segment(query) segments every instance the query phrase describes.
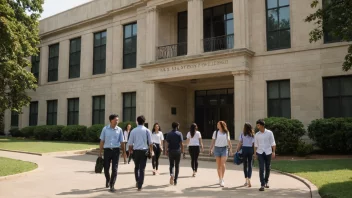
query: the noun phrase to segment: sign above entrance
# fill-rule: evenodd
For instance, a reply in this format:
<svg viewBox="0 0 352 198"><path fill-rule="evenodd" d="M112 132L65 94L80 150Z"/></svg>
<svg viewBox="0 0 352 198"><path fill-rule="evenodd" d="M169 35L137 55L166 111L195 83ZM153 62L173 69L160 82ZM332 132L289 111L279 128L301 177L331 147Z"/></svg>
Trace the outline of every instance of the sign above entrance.
<svg viewBox="0 0 352 198"><path fill-rule="evenodd" d="M158 69L158 72L162 72L177 71L182 71L196 69L208 67L212 67L212 66L228 64L229 61L227 60L215 60L217 61L212 61L200 63L190 64L185 65L173 66L161 68Z"/></svg>

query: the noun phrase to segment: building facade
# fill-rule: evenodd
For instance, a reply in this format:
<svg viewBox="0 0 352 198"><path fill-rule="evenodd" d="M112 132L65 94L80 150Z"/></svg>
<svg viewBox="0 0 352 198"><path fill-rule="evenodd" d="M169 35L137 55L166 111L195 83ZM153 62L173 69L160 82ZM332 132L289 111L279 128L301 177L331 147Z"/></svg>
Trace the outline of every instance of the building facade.
<svg viewBox="0 0 352 198"><path fill-rule="evenodd" d="M38 90L28 92L32 99L30 106L23 108L23 114L19 115L6 111L5 122L6 131L16 126L21 128L32 125L64 125L77 124L89 126L93 124L108 123L108 114L117 113L122 121L135 121L136 115L145 115L150 129L154 122L158 122L165 132L170 129L172 121L179 121L183 133L187 132L191 123L196 122L204 138L210 138L218 120L226 120L232 136L237 139L245 122L255 123L256 119L275 116L299 119L306 125L315 119L326 117L343 117L352 116L352 72L343 72L341 68L349 43L339 42L327 32L324 36L324 40L314 43L309 43L309 31L314 28L314 24L304 22L305 17L314 12L308 0L99 0L88 3L40 21L40 56L32 58L32 71L38 79Z"/></svg>

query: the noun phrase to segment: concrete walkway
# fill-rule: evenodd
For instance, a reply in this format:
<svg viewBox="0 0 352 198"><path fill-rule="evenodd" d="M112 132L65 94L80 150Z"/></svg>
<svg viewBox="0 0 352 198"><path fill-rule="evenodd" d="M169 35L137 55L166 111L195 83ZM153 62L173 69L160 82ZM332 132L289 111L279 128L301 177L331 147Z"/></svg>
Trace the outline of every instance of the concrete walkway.
<svg viewBox="0 0 352 198"><path fill-rule="evenodd" d="M196 178L191 177L192 172L189 159L182 160L178 185L174 186L169 186L168 161L162 159L159 169L160 175L152 176L151 160L148 160L145 182L142 192L138 192L135 187L134 175L133 171L134 167L133 163L125 165L121 164L119 165L117 181L115 187L117 191L111 194L105 187L105 179L103 174L94 174L94 168L96 157L89 155L38 156L0 151L0 156L34 162L39 165L38 170L25 176L0 181L0 198L17 198L29 197L33 198L60 197L64 198L69 197L91 197L95 198L102 197L144 197L148 196L153 197L254 197L258 198L263 197L288 197L310 198L310 191L304 184L290 177L275 173L272 173L270 177L270 186L272 187L264 192L258 192L259 184L258 171L254 168L252 183L252 188L242 187L244 182L243 173L241 170L242 166L236 166L230 163L226 164L228 169L225 175L225 187L221 188L217 183L218 181L217 174L214 162L200 162L200 167Z"/></svg>

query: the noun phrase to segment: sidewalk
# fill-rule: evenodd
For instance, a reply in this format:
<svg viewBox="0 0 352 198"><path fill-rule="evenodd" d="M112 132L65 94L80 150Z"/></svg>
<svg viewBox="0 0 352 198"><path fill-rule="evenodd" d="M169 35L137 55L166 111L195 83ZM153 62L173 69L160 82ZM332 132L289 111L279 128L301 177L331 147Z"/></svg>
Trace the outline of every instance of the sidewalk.
<svg viewBox="0 0 352 198"><path fill-rule="evenodd" d="M230 163L226 164L228 169L225 174L225 188L219 188L215 164L214 162L199 162L199 168L197 177L191 177L192 171L190 167L190 160L181 160L181 164L179 180L177 186L169 186L168 161L164 159L159 160L161 164L159 168L160 175L156 176L152 175L151 161L149 159L147 165L145 183L142 191L138 193L135 187L134 175L133 171L134 167L133 163L128 165L122 164L119 165L117 181L115 187L117 191L113 193L108 192L108 189L104 188L105 182L104 174L95 174L94 171L96 156L88 155L74 155L46 156L36 156L17 153L13 153L0 151L0 156L34 162L39 165L39 170L29 174L26 176L0 181L0 198L31 197L31 198L46 197L90 197L94 198L103 197L144 197L148 196L155 197L254 197L258 198L263 197L286 197L309 198L310 194L309 189L301 182L290 177L276 173L272 173L270 177L270 184L271 188L262 193L258 191L259 186L258 171L254 168L252 183L252 188L241 187L244 182L242 166L236 166Z"/></svg>

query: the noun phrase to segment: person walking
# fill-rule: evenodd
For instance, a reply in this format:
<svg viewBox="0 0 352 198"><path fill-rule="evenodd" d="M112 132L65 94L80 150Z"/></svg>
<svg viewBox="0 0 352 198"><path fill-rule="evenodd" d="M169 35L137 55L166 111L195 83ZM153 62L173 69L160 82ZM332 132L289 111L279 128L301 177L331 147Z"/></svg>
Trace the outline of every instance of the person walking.
<svg viewBox="0 0 352 198"><path fill-rule="evenodd" d="M179 123L173 121L172 126L172 131L171 131L167 134L166 139L165 146L167 149L165 153L169 158L170 183L172 185L177 185L177 181L179 173L179 165L181 157L181 154L184 152L183 139L182 133L178 131L179 129ZM174 174L173 170L175 166L175 172Z"/></svg>
<svg viewBox="0 0 352 198"><path fill-rule="evenodd" d="M152 130L152 134L151 137L153 145L153 150L154 154L152 158L153 175L160 174L158 173L159 159L160 155L163 150L163 144L164 136L161 130L161 128L159 124L157 123L155 123Z"/></svg>
<svg viewBox="0 0 352 198"><path fill-rule="evenodd" d="M232 145L230 139L230 134L226 124L224 121L218 121L217 126L218 130L213 133L211 146L210 149L210 155L214 154L215 158L216 158L217 170L219 179L219 183L221 187L224 187L225 183L224 182L224 176L226 168L226 162L229 154L229 152L231 157L233 154L232 149Z"/></svg>
<svg viewBox="0 0 352 198"><path fill-rule="evenodd" d="M104 149L104 170L106 181L106 188L110 187L110 191L114 193L115 189L114 187L116 180L117 176L118 162L119 162L120 148L120 146L123 151L124 149L124 142L123 133L121 128L117 126L119 120L118 115L114 114L113 114L109 116L109 118L110 124L104 127L101 133L100 138L100 148L99 157L102 157L102 152ZM109 171L110 167L110 162L112 165L112 170L111 177Z"/></svg>
<svg viewBox="0 0 352 198"><path fill-rule="evenodd" d="M191 158L191 166L193 171L193 175L191 176L195 177L197 173L198 165L198 159L200 152L200 151L204 152L204 150L201 133L198 130L197 124L195 123L193 123L190 128L190 130L187 134L187 144ZM201 146L201 150L200 148Z"/></svg>
<svg viewBox="0 0 352 198"><path fill-rule="evenodd" d="M256 125L259 130L260 131L256 133L254 147L255 145L255 152L259 162L259 174L261 185L259 191L263 191L266 189L264 188L269 188L269 180L271 165L271 159L276 157L275 156L276 145L273 133L273 132L265 128L265 124L264 120L261 119L256 122Z"/></svg>
<svg viewBox="0 0 352 198"><path fill-rule="evenodd" d="M243 133L241 133L239 139L239 143L237 146L237 152L241 152L239 151L242 150L243 162L243 167L244 175L246 180L244 186L252 187L251 186L252 166L253 165L254 145L254 140L255 142L254 135L254 131L250 123L246 122L244 125Z"/></svg>
<svg viewBox="0 0 352 198"><path fill-rule="evenodd" d="M124 161L125 165L128 161L128 165L129 164L132 157L133 156L129 154L129 148L127 142L128 144L128 140L130 135L129 135L132 128L132 126L129 122L125 127L124 131L124 135L125 147L126 153L123 153Z"/></svg>
<svg viewBox="0 0 352 198"><path fill-rule="evenodd" d="M143 116L138 116L137 119L138 126L131 131L130 133L130 137L128 141L129 149L129 154L133 154L135 166L134 172L135 174L136 186L138 189L138 191L141 191L144 181L145 170L147 159L147 157L151 157L152 150L153 148L151 140L151 131L144 126L145 121L145 117L142 115Z"/></svg>

